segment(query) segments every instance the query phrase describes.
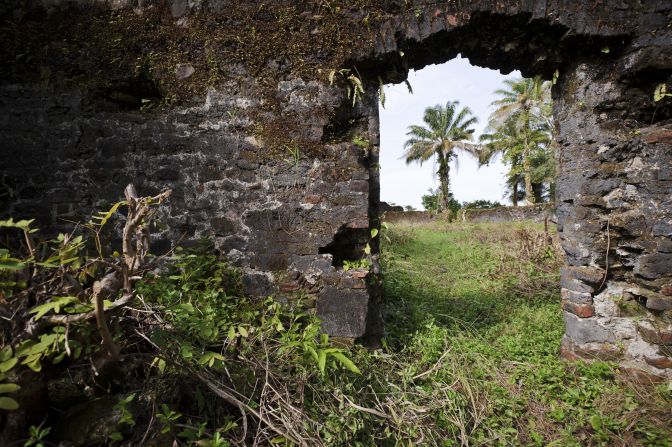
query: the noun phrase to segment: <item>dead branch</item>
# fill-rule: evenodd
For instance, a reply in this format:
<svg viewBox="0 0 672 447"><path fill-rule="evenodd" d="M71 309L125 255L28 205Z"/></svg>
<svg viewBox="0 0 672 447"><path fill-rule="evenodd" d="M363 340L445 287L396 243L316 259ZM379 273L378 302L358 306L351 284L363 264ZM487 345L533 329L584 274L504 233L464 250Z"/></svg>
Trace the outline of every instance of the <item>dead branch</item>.
<svg viewBox="0 0 672 447"><path fill-rule="evenodd" d="M45 316L37 321L31 320L27 325L24 333L29 336L34 336L39 334L49 327L60 326L65 326L73 324L92 320L96 318L96 309L89 312L70 315L57 315ZM115 301L104 311L109 313L126 306L132 302L135 297L135 294L124 294L121 298Z"/></svg>
<svg viewBox="0 0 672 447"><path fill-rule="evenodd" d="M95 282L93 286L93 292L94 310L98 329L102 339L103 345L107 351L111 360L116 361L119 359L120 351L118 347L115 343L112 336L107 323L104 310L104 300L117 295L121 287L121 282L116 272L112 272L107 274L103 279Z"/></svg>

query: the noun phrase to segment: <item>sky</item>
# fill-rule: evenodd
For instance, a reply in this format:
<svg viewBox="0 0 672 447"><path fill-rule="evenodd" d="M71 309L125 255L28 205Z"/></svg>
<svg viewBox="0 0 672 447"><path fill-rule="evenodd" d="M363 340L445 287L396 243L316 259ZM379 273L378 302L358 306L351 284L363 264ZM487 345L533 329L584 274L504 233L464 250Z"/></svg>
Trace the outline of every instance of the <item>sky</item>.
<svg viewBox="0 0 672 447"><path fill-rule="evenodd" d="M475 126L477 138L483 131L492 108L488 105L498 97L491 92L502 86L503 79L521 77L518 71L505 76L497 71L470 65L468 59L458 57L446 63L428 66L418 71L410 71L408 79L414 92L410 94L405 83L385 86L385 108L380 107L380 121L381 141L380 154L381 176L381 200L399 205L410 205L417 209L422 209L421 196L427 193L428 189L438 187L433 160L420 164L407 165L401 158L408 125L423 124L422 118L425 108L439 104L444 105L448 101L459 101L461 106L469 106L479 121ZM478 167L477 161L467 154L459 154L458 159L459 166L457 171L454 162L451 166L451 191L456 199L461 202L482 199L506 203L503 197L506 168L498 158L488 166Z"/></svg>

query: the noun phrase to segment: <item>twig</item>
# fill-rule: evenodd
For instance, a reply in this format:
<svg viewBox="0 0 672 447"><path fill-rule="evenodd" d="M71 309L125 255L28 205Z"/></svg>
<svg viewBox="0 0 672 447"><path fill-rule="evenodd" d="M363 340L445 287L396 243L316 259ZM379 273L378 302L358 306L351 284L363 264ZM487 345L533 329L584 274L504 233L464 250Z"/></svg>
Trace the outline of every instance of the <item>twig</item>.
<svg viewBox="0 0 672 447"><path fill-rule="evenodd" d="M104 300L117 294L121 286L116 272L107 274L102 280L94 282L93 289L94 310L98 329L101 336L103 345L113 361L118 361L120 354L120 350L114 341L106 321L104 306Z"/></svg>
<svg viewBox="0 0 672 447"><path fill-rule="evenodd" d="M350 406L355 409L364 412L371 414L384 419L392 419L392 417L388 415L377 410L360 406L351 401L346 395L343 396Z"/></svg>
<svg viewBox="0 0 672 447"><path fill-rule="evenodd" d="M432 367L426 371L415 376L411 379L415 380L430 374L438 370L442 361L450 352L452 348L452 347L446 350Z"/></svg>
<svg viewBox="0 0 672 447"><path fill-rule="evenodd" d="M54 326L65 325L92 320L97 317L95 309L93 311L72 315L59 315L45 316L36 322L32 320L28 324L25 331L28 335L32 336L40 333L43 329ZM128 304L134 299L135 295L133 294L125 294L119 299L115 301L106 309L103 310L106 312L111 312Z"/></svg>
<svg viewBox="0 0 672 447"><path fill-rule="evenodd" d="M230 404L236 406L239 410L244 419L248 413L253 416L258 420L263 423L274 432L290 441L302 446L310 446L306 442L293 436L277 427L274 423L262 415L256 410L240 400L234 395L235 391L225 386L214 381L198 371L191 369L192 375L198 379L210 389L214 393L219 397L223 399ZM144 339L156 349L160 352L164 354L164 358L180 368L188 368L188 366L168 357L163 349L157 345L144 334L136 329L134 332Z"/></svg>

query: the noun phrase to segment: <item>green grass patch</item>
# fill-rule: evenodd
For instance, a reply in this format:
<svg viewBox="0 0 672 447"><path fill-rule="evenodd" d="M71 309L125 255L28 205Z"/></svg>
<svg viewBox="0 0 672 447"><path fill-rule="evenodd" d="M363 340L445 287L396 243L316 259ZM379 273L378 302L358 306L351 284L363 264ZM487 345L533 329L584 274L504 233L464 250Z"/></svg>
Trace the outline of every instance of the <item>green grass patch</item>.
<svg viewBox="0 0 672 447"><path fill-rule="evenodd" d="M383 280L388 349L395 350L417 384L444 401L442 406L434 401L433 440L426 445L445 445L607 446L622 445L671 446L672 395L669 385L646 387L628 382L618 374L616 365L609 363L573 364L561 360L558 354L564 329L559 299L559 268L561 257L554 235L546 235L541 226L530 224L436 224L415 226L392 226L384 233L382 251Z"/></svg>

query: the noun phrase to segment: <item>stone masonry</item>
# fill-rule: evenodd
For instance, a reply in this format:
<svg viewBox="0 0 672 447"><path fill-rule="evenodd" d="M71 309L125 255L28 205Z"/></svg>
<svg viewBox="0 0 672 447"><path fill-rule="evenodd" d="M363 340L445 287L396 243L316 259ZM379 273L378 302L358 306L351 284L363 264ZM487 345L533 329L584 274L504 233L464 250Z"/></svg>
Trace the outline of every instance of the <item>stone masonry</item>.
<svg viewBox="0 0 672 447"><path fill-rule="evenodd" d="M567 358L611 358L644 379L672 378L672 97L653 104L653 91L660 82L672 87L672 4L665 0L579 1L269 1L261 8L254 2L221 0L115 1L42 1L37 9L31 1L0 2L0 17L15 33L3 38L3 59L8 66L0 83L1 215L37 219L43 228L58 232L118 199L126 183L133 181L144 195L170 187L175 192L156 229L156 252L206 236L244 273L244 287L253 296L273 295L289 301L301 294L312 300L328 334L351 339L379 337L377 243L369 231L378 226L378 84L403 81L409 70L447 61L460 53L476 65L554 79L554 111L560 148L557 186L558 226L568 262L561 272L561 291L566 331L562 351ZM342 271L343 262L362 259L367 243L372 249L372 268ZM33 52L25 50L38 29L46 32Z"/></svg>

